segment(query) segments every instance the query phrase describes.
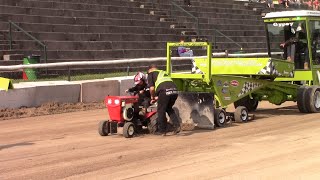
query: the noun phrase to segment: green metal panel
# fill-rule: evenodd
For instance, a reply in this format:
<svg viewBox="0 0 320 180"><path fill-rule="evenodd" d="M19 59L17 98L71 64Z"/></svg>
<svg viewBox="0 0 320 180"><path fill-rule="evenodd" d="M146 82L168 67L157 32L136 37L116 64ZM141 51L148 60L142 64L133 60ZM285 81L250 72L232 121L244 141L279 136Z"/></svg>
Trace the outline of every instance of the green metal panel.
<svg viewBox="0 0 320 180"><path fill-rule="evenodd" d="M313 79L312 76L312 71L302 70L295 70L294 73L294 77L292 78L280 78L280 77L275 79L275 81L311 81Z"/></svg>
<svg viewBox="0 0 320 180"><path fill-rule="evenodd" d="M293 77L294 73L294 63L292 62L276 59L272 58L271 61L272 59L272 64L274 68L273 70L275 71L272 73L279 77Z"/></svg>
<svg viewBox="0 0 320 180"><path fill-rule="evenodd" d="M194 79L192 80L196 79L200 79L199 80L203 79L203 76L205 75L199 74L191 74L175 73L171 73L171 78L176 79L174 78L179 79Z"/></svg>
<svg viewBox="0 0 320 180"><path fill-rule="evenodd" d="M215 74L236 75L266 75L273 76L292 77L293 75L294 64L291 62L281 60L273 59L267 57L265 58L212 58L212 62L211 72L214 76ZM195 58L196 63L199 69L205 72L208 70L207 62L206 58Z"/></svg>
<svg viewBox="0 0 320 180"><path fill-rule="evenodd" d="M236 76L214 75L212 77L214 86L215 94L218 99L219 103L221 103L221 106L226 106L232 103L241 98L257 91L262 88L271 83L270 81L254 79L252 78L237 76Z"/></svg>
<svg viewBox="0 0 320 180"><path fill-rule="evenodd" d="M262 69L266 66L270 58L212 58L212 65L211 70L212 74L245 74L247 75L252 74L256 74ZM207 67L206 59L200 58L196 58L195 61L200 70L205 70L209 67Z"/></svg>

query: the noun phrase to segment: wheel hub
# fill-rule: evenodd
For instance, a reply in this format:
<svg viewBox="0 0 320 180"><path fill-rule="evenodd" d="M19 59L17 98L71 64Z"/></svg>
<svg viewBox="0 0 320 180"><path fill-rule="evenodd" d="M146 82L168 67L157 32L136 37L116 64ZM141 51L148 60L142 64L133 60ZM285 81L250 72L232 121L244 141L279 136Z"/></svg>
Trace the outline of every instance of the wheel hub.
<svg viewBox="0 0 320 180"><path fill-rule="evenodd" d="M315 100L315 104L314 104L317 109L320 108L320 93L318 90L315 94L315 98L314 96Z"/></svg>
<svg viewBox="0 0 320 180"><path fill-rule="evenodd" d="M219 123L223 124L225 121L225 117L223 113L220 113L219 116Z"/></svg>
<svg viewBox="0 0 320 180"><path fill-rule="evenodd" d="M135 127L131 126L128 128L128 133L130 136L134 134L134 128Z"/></svg>
<svg viewBox="0 0 320 180"><path fill-rule="evenodd" d="M247 112L245 111L247 110L243 110L241 113L242 120L247 120L248 116Z"/></svg>

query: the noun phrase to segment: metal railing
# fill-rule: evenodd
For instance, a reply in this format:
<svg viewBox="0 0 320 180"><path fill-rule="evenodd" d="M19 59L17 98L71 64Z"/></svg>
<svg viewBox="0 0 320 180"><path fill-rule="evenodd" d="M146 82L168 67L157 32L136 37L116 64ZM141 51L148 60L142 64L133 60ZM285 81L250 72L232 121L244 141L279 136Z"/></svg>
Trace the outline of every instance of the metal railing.
<svg viewBox="0 0 320 180"><path fill-rule="evenodd" d="M20 65L0 66L0 72L2 71L6 71L11 70L11 71L24 69L29 68L50 68L76 66L100 65L113 65L111 66L124 64L139 63L144 63L149 64L147 63L161 62L165 62L167 61L167 57L156 57L154 58L141 58L129 59L113 60L91 61L86 61L66 62L62 62L43 64L36 64ZM212 53L212 57L265 57L269 56L267 52L255 53L237 53L227 54L224 52L222 53ZM190 60L190 57L171 57L172 60ZM207 56L195 56L191 58L207 58ZM283 52L274 52L271 54L279 55L283 54Z"/></svg>
<svg viewBox="0 0 320 180"><path fill-rule="evenodd" d="M195 16L190 13L180 6L173 0L169 3L173 6L170 7L174 7L172 8L171 9L171 15L174 16L175 16L174 13L174 8L177 8L180 11L186 14L193 19L194 19L194 23L196 28L197 35L200 36L199 21L199 19Z"/></svg>
<svg viewBox="0 0 320 180"><path fill-rule="evenodd" d="M239 47L242 52L243 48L240 44L236 42L231 38L224 34L220 31L216 29L214 29L214 33L212 42L214 45L214 49L216 49L215 46L216 48L217 34L223 35L222 36L224 37L232 42Z"/></svg>
<svg viewBox="0 0 320 180"><path fill-rule="evenodd" d="M11 21L9 21L9 46L11 51L12 49L12 41L13 43L12 36L12 31L13 27L24 33L24 34L33 40L43 48L44 58L44 62L47 63L47 49L46 45L36 38L22 28L15 23Z"/></svg>
<svg viewBox="0 0 320 180"><path fill-rule="evenodd" d="M198 18L180 6L173 0L172 2L171 0L171 5L176 8L182 12L186 14L193 19L195 24L197 35L198 37L201 36L200 26L199 19L200 18ZM239 47L242 52L243 48L239 43L238 43L231 38L224 34L220 31L214 28L214 33L213 37L211 34L211 41L213 44L215 50L216 44L217 34L219 34L226 38L232 42L237 46ZM171 8L171 15L174 16L174 10L175 9ZM208 36L207 34L206 36Z"/></svg>

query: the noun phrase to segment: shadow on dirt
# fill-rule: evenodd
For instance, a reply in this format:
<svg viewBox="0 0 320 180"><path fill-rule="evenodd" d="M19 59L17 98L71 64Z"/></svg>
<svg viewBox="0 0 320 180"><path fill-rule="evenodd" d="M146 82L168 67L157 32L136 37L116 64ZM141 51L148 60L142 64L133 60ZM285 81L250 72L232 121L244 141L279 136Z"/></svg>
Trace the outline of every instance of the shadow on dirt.
<svg viewBox="0 0 320 180"><path fill-rule="evenodd" d="M179 135L182 136L188 136L197 133L205 133L214 131L218 131L227 128L233 128L241 125L247 123L253 123L258 120L258 121L261 120L272 117L283 115L297 115L302 116L306 114L304 114L299 112L299 111L296 105L292 106L282 107L277 108L267 109L258 109L254 112L249 114L254 114L254 119L246 122L240 123L233 122L233 123L224 127L215 127L215 129L213 130L208 130L197 128L191 131L184 131Z"/></svg>
<svg viewBox="0 0 320 180"><path fill-rule="evenodd" d="M252 114L255 114L255 120L266 118L282 115L294 115L301 116L305 115L304 113L300 113L297 107L298 106L289 106L285 107L282 107L270 109L258 109Z"/></svg>
<svg viewBox="0 0 320 180"><path fill-rule="evenodd" d="M19 143L4 145L0 145L0 150L7 149L19 146L25 146L32 145L35 143L25 142L21 142L23 143Z"/></svg>
<svg viewBox="0 0 320 180"><path fill-rule="evenodd" d="M182 136L189 136L194 134L205 133L222 130L222 129L229 128L227 129L232 128L231 129L235 127L240 126L243 124L249 123L253 123L258 120L258 121L261 120L281 115L305 115L302 113L300 113L296 105L295 106L291 106L283 107L268 109L258 109L254 112L249 114L254 114L254 118L253 120L249 120L246 122L239 123L233 122L230 124L224 127L217 127L216 125L214 129L205 129L197 127L194 127L194 125L188 124L181 124L184 127L182 132L177 135ZM142 134L137 135L137 137L151 136L153 135L148 133L147 129L144 129L144 131L140 133ZM195 116L192 112L190 115L191 119L195 119L199 118L199 116ZM179 110L175 109L176 113L179 115ZM205 122L209 124L212 122L209 120ZM179 116L180 124L181 122L181 120ZM168 130L169 133L172 130Z"/></svg>

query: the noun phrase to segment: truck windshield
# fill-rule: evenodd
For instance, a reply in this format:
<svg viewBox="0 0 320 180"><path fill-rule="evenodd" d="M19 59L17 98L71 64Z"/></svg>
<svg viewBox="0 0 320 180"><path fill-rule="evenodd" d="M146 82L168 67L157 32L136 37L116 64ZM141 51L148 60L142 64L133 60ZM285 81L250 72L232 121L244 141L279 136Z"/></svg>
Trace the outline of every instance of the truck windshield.
<svg viewBox="0 0 320 180"><path fill-rule="evenodd" d="M309 61L307 41L306 26L305 21L293 21L291 22L276 22L267 24L267 25L271 55L272 58L287 60L295 63L295 69L304 69L304 63Z"/></svg>

